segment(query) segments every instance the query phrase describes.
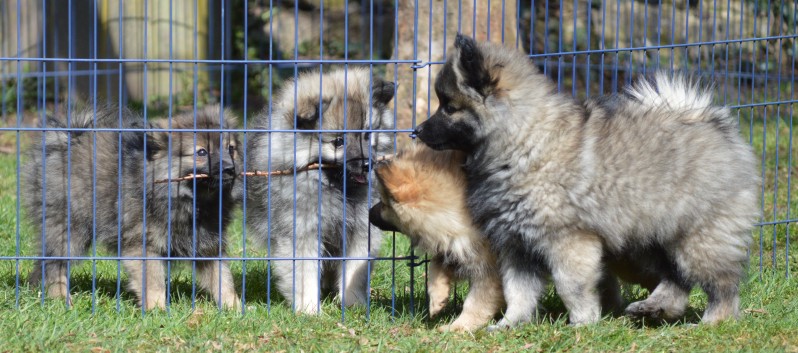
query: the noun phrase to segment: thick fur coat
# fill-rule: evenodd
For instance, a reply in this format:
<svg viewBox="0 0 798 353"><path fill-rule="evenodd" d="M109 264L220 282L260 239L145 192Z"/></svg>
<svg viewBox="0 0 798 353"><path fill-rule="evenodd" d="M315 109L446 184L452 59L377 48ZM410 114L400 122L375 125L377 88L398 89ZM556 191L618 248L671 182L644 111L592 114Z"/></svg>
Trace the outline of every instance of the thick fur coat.
<svg viewBox="0 0 798 353"><path fill-rule="evenodd" d="M465 154L457 151L435 151L421 144L414 144L401 151L398 156L376 170L381 201L370 209L370 221L384 230L398 231L408 236L415 247L432 258L429 267L428 279L429 313L432 318L447 305L453 281L463 279L470 281L469 290L464 302L462 313L451 324L438 327L442 331L472 331L486 325L502 308L504 301L496 258L490 250L489 243L471 219L466 202L466 181L462 166Z"/></svg>
<svg viewBox="0 0 798 353"><path fill-rule="evenodd" d="M389 104L394 95L395 85L373 77L366 67L350 67L346 69L337 69L321 74L317 71L302 74L293 82L289 82L275 98L273 106L254 118L255 128L274 130L253 134L248 143L247 169L260 171L295 170L291 175L247 178L247 224L253 235L276 259L272 263L278 289L298 313L318 313L323 289L334 289L346 305L365 304L367 300L369 276L373 263L365 258L376 256L381 242L381 232L368 223L368 208L378 200L369 187L374 182L371 177L372 159L392 151L394 143L392 134L367 131L393 128L394 120ZM307 166L318 163L326 166L323 170L303 170ZM352 261L321 260L326 257L353 257Z"/></svg>
<svg viewBox="0 0 798 353"><path fill-rule="evenodd" d="M417 128L416 135L432 148L464 150L468 155L465 165L468 187L467 202L474 219L497 253L508 307L498 327L511 326L531 319L545 286L546 273L550 275L574 325L599 321L600 307L597 288L604 267L620 263L629 264L619 275L647 283L653 288L648 298L628 306L628 314L677 318L686 310L690 289L697 284L709 295L702 321L712 323L739 315L739 284L744 273L752 223L757 219L757 191L760 184L754 153L738 134L737 124L726 108L712 105L710 92L688 78L660 73L626 88L623 93L580 102L556 92L556 87L520 52L458 36L455 47L434 84L441 105L431 118Z"/></svg>
<svg viewBox="0 0 798 353"><path fill-rule="evenodd" d="M95 241L122 257L140 258L121 261L129 277L129 286L145 309L166 307L165 260L140 260L149 257L226 257L223 231L229 222L235 205L231 192L240 170L238 140L234 134L214 132L166 132L58 130L46 132L37 137L26 151L22 172L23 204L32 223L42 225L39 248L44 257L84 256ZM106 107L96 110L79 110L49 118L44 122L46 127L87 129L142 128L167 129L227 129L228 119L220 124L221 109L215 105L192 113L176 116L171 121L159 120L146 125L141 117L123 108ZM210 293L219 304L230 307L238 305L231 273L225 261L197 261L198 285ZM45 259L35 263L30 279L34 284L42 280L50 297L69 297L68 259ZM191 174L209 174L209 178L155 184L156 180L179 178ZM232 117L226 112L225 120Z"/></svg>

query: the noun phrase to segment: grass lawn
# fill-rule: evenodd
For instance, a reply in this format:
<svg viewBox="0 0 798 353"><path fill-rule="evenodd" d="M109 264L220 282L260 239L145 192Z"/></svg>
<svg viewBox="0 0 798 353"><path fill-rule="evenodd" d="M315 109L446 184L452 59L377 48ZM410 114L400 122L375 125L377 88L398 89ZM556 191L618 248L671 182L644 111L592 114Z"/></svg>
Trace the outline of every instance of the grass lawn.
<svg viewBox="0 0 798 353"><path fill-rule="evenodd" d="M378 261L372 280L371 307L342 311L332 298L325 303L324 314L317 317L295 316L270 286L268 266L265 262L232 263L239 294L245 293L246 311L220 311L200 292L193 301L191 266L173 265L170 311L143 313L135 305L133 296L125 290L125 275L117 281L117 261L85 262L72 268L73 306L67 309L62 301L42 300L40 290L23 285L33 261L0 260L0 351L216 351L483 351L644 351L798 351L798 277L784 278L788 263L791 270L798 268L795 242L790 243L788 256L787 234L796 232L796 227L780 224L758 227L753 230L752 259L749 276L742 285L741 320L713 326L696 325L705 306L706 295L695 290L690 299L690 308L683 321L665 324L643 323L624 318L606 318L596 325L569 327L563 318L565 310L556 295L549 293L543 301L539 322L508 331L491 333L480 331L473 334L438 333L433 327L456 316L465 287L461 285L456 292L457 300L435 321L425 316L424 267L409 268L408 260ZM797 162L788 165L788 156L798 157L788 146L790 131L787 121L782 119L777 129L774 119L750 122L745 111L740 113L744 138L749 139L763 160L765 182L762 207L765 222L797 218L798 211L797 195L787 196L788 175L798 177ZM32 239L40 234L26 221L17 223L16 198L16 155L2 154L0 158L0 256L36 256ZM409 244L403 236L387 234L381 255L388 257L409 255ZM242 255L242 235L240 217L230 231L231 256ZM630 285L624 289L627 299L636 300L646 296L645 291ZM266 255L263 251L247 244L247 256Z"/></svg>

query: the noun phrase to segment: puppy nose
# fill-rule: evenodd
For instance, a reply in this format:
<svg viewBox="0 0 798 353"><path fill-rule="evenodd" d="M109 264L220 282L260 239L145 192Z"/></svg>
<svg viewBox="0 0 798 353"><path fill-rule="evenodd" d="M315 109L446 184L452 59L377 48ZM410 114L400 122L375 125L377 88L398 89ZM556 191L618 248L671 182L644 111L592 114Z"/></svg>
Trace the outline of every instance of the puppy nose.
<svg viewBox="0 0 798 353"><path fill-rule="evenodd" d="M420 135L423 130L423 123L422 125L418 125L409 136L410 138L414 139L418 136Z"/></svg>
<svg viewBox="0 0 798 353"><path fill-rule="evenodd" d="M234 163L230 161L224 160L222 163L222 170L223 174L225 174L229 176L235 176L236 174L236 170L235 165Z"/></svg>
<svg viewBox="0 0 798 353"><path fill-rule="evenodd" d="M363 162L361 168L362 166L362 171L365 175L366 174L369 172L370 168L370 162L367 160Z"/></svg>

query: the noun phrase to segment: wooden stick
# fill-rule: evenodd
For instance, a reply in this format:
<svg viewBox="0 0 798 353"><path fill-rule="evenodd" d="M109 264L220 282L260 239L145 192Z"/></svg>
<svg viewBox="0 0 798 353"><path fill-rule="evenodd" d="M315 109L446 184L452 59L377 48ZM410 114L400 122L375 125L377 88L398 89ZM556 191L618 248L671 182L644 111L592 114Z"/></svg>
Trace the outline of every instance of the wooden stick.
<svg viewBox="0 0 798 353"><path fill-rule="evenodd" d="M158 183L175 182L197 179L209 178L210 176L206 174L190 174L188 175L183 177L171 179L166 179L158 180L154 181L154 183Z"/></svg>
<svg viewBox="0 0 798 353"><path fill-rule="evenodd" d="M293 175L295 169L291 168L292 169L278 170L270 172L264 171L253 171L243 172L239 175L256 176L260 177L265 176L270 176ZM182 177L170 179L164 179L153 181L155 183L180 182L195 179L209 178L210 176L206 174L189 174L189 175ZM312 170L329 169L338 168L338 165L313 163L312 164L296 169L297 172L302 172ZM376 162L380 162L392 159L395 155L385 155L374 159Z"/></svg>
<svg viewBox="0 0 798 353"><path fill-rule="evenodd" d="M270 172L262 171L254 171L244 172L240 174L243 176L266 176L293 175L294 170L293 169L279 170ZM314 163L307 166L301 168L297 168L296 171L300 172L319 169L332 169L337 167L336 165L328 164L322 164Z"/></svg>

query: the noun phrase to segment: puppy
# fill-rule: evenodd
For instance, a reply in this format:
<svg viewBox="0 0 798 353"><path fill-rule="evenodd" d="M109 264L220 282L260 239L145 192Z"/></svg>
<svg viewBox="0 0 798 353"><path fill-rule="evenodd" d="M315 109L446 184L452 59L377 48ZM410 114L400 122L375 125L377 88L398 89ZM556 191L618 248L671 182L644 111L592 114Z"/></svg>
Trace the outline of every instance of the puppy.
<svg viewBox="0 0 798 353"><path fill-rule="evenodd" d="M378 229L369 225L367 216L370 202L377 202L371 190L371 160L390 151L393 146L392 134L373 131L392 128L394 120L389 104L394 94L395 85L371 76L368 68L350 67L346 69L337 69L321 74L317 71L301 74L295 81L289 82L275 98L273 107L254 117L255 128L276 131L253 133L248 143L248 169L263 171L290 170L289 175L249 178L247 188L247 224L256 240L271 251L271 256L283 258L272 262L278 289L298 313L319 313L322 291L333 288L345 305L365 304L368 296L368 279L373 263L364 258L376 256L382 240ZM359 258L345 261L323 260L327 257L354 257ZM321 169L307 169L314 164L324 165Z"/></svg>
<svg viewBox="0 0 798 353"><path fill-rule="evenodd" d="M567 95L557 93L556 88L522 52L458 35L451 54L436 79L435 90L441 104L435 114L414 132L427 145L437 150L454 149L466 152L467 205L478 227L489 239L499 261L508 308L498 327L513 326L530 320L550 274L574 325L592 323L600 320L599 285L605 265L631 261L630 273L656 276L654 288L647 299L629 305L625 311L633 315L673 318L683 315L691 288L698 284L709 297L702 321L710 324L739 316L739 286L748 258L746 250L751 240L751 226L758 217L757 198L761 183L753 150L739 135L736 120L725 107L712 105L711 92L688 78L660 73L627 88L621 93L580 102Z"/></svg>
<svg viewBox="0 0 798 353"><path fill-rule="evenodd" d="M185 114L174 117L171 122L159 121L146 125L141 117L125 109L108 108L74 111L47 119L47 127L86 129L144 128L207 129L211 132L165 132L60 130L47 132L35 139L26 151L22 171L22 202L32 223L42 225L39 248L44 258L36 262L29 279L34 284L42 280L49 297L69 298L69 260L47 258L56 257L85 256L95 240L119 256L141 258L121 260L129 276L128 286L145 309L164 308L166 302L165 261L149 257L226 257L224 236L219 232L229 224L235 204L231 193L239 172L239 146L237 136L231 133L214 131L231 125L231 114L226 111L220 123L221 108L216 106L199 110L196 114ZM197 261L198 284L223 306L234 307L240 305L227 261ZM209 178L185 180L175 183L156 183L157 180L179 178L191 174L206 174Z"/></svg>

